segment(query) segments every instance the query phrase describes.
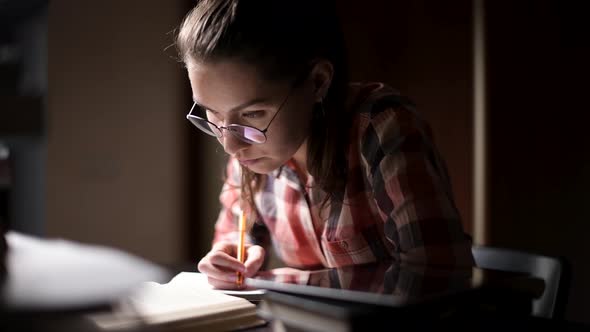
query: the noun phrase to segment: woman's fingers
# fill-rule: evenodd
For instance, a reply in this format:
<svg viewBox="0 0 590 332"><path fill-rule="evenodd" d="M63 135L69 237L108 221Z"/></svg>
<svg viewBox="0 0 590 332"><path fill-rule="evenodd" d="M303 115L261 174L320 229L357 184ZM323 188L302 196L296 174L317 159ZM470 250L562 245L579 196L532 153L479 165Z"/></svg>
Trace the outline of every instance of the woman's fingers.
<svg viewBox="0 0 590 332"><path fill-rule="evenodd" d="M233 283L237 283L237 275L236 271L224 269L221 269L207 261L206 261L199 264L199 271L205 274L210 278L222 281Z"/></svg>
<svg viewBox="0 0 590 332"><path fill-rule="evenodd" d="M216 249L207 254L198 264L198 270L202 273L206 274L208 278L220 281L220 282L237 283L237 271L244 272L245 268L244 264L240 262L235 258L229 255L226 251L220 250Z"/></svg>
<svg viewBox="0 0 590 332"><path fill-rule="evenodd" d="M227 253L230 255L234 256L237 251L237 247L236 243L225 241L224 241L214 244L210 252L218 251L222 251Z"/></svg>
<svg viewBox="0 0 590 332"><path fill-rule="evenodd" d="M222 280L220 280L210 277L208 277L208 283L214 287L214 288L221 289L240 289L245 287L245 285L241 284L243 285L238 286L237 282L230 282Z"/></svg>
<svg viewBox="0 0 590 332"><path fill-rule="evenodd" d="M246 256L246 260L244 264L246 269L244 273L245 277L251 277L255 275L262 266L264 262L265 256L265 250L261 246L255 245L247 248Z"/></svg>
<svg viewBox="0 0 590 332"><path fill-rule="evenodd" d="M245 287L237 285L238 277L236 272L241 272L246 277L254 276L261 267L264 261L265 255L265 250L261 246L255 245L245 245L245 255L246 259L244 263L240 262L236 257L237 251L237 247L235 243L230 243L226 242L216 244L213 248L198 264L198 270L207 275L209 284L216 288L225 289L237 289Z"/></svg>
<svg viewBox="0 0 590 332"><path fill-rule="evenodd" d="M244 272L245 268L244 264L235 258L224 252L220 251L212 251L206 256L209 256L209 261L214 265L218 266L219 268L223 268L235 271Z"/></svg>

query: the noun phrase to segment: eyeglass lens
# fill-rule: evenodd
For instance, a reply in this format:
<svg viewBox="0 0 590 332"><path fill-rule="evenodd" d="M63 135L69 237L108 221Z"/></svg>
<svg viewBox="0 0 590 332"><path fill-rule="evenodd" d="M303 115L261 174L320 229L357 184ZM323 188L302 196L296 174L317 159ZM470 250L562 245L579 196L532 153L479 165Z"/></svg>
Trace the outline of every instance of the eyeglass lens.
<svg viewBox="0 0 590 332"><path fill-rule="evenodd" d="M248 143L264 143L266 139L265 135L259 130L248 126L236 125L232 124L222 128L228 131L237 138L242 140ZM206 120L195 116L190 116L189 119L194 125L206 133L210 135L218 137L222 137L222 133L220 128L212 122Z"/></svg>

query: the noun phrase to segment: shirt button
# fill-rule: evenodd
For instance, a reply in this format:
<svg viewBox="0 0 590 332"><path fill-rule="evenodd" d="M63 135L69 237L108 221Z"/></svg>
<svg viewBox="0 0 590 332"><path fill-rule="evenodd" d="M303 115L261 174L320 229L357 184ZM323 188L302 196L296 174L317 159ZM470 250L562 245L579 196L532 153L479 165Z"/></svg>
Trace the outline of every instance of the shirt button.
<svg viewBox="0 0 590 332"><path fill-rule="evenodd" d="M341 244L340 244L343 249L347 249L348 247L348 243L346 241L342 241Z"/></svg>

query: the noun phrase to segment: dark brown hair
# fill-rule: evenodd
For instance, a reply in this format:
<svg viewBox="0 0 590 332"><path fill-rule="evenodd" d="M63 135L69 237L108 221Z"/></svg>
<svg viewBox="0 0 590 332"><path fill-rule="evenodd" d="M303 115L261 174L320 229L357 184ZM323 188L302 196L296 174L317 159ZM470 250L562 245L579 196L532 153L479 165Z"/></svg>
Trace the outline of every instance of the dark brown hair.
<svg viewBox="0 0 590 332"><path fill-rule="evenodd" d="M252 65L259 69L264 78L277 81L292 80L314 61L321 59L329 61L334 69L332 83L321 105L316 105L308 139L307 168L318 186L326 193L323 204L332 199L342 200L346 176L346 148L348 133L348 120L343 107L348 83L345 48L333 1L320 0L203 0L184 18L176 37L176 47L183 62L188 63L192 61L203 63L225 60L235 60ZM241 198L255 212L254 195L264 184L265 177L242 167Z"/></svg>

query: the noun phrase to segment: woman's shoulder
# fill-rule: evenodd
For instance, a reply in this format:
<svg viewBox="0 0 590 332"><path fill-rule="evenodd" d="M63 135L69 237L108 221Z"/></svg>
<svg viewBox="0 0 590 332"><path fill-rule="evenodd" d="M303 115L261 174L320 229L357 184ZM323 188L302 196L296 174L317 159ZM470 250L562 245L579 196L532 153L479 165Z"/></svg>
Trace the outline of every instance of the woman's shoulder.
<svg viewBox="0 0 590 332"><path fill-rule="evenodd" d="M416 109L415 104L407 97L401 94L395 89L386 84L378 82L371 82L369 83L354 83L350 84L347 104L348 110L352 120L352 129L360 138L366 136L364 131L371 130L375 131L380 135L390 135L393 133L402 134L417 131L431 133L428 125Z"/></svg>
<svg viewBox="0 0 590 332"><path fill-rule="evenodd" d="M380 82L354 82L349 84L349 89L346 104L347 112L358 115L362 115L371 117L388 108L401 109L405 109L415 111L415 105L410 99L402 95L399 91L384 83Z"/></svg>
<svg viewBox="0 0 590 332"><path fill-rule="evenodd" d="M389 150L408 138L425 142L432 140L432 132L430 126L416 109L415 104L408 98L402 95L398 91L384 83L352 83L350 87L349 99L352 115L351 138L360 146L360 152L367 154L374 154L381 150Z"/></svg>

